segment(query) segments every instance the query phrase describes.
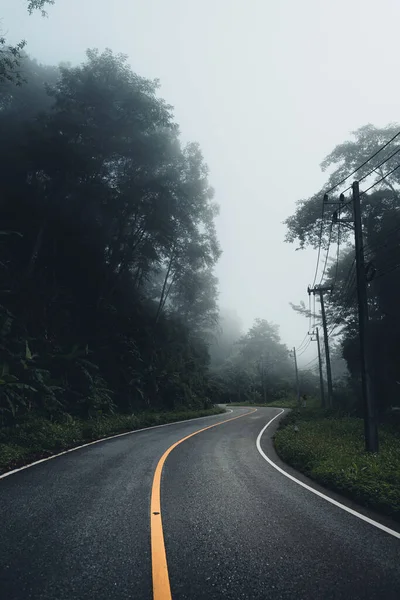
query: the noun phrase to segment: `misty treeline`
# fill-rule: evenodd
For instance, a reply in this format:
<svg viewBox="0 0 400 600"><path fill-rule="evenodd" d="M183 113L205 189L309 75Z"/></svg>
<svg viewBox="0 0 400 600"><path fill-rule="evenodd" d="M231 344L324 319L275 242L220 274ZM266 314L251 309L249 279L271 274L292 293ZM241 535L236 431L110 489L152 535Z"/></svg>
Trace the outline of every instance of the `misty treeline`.
<svg viewBox="0 0 400 600"><path fill-rule="evenodd" d="M219 331L210 347L212 364L212 379L215 391L220 399L225 402L249 402L262 403L271 402L290 397L295 398L296 383L293 359L286 345L282 343L279 334L278 326L263 319L256 319L254 323L246 333L242 333L242 324L234 311L220 309ZM312 396L318 396L318 378L311 370L305 370L301 372L301 393Z"/></svg>
<svg viewBox="0 0 400 600"><path fill-rule="evenodd" d="M374 168L374 172L360 184L361 191L384 177L382 181L368 192L361 195L362 222L364 235L370 321L369 326L371 361L371 379L379 411L382 416L391 406L400 406L400 310L400 199L399 195L400 173L400 140L398 136L387 148L357 172L354 178L360 179ZM334 225L331 235L331 216L335 207L327 205L322 223L322 255L326 250L331 238L332 258L328 263L325 282L334 286L334 293L324 295L327 308L329 342L336 345L347 366L349 377L334 378L337 405L361 411L360 368L354 246L354 234L350 227ZM295 214L287 219L288 241L300 243L301 247L318 247L321 228L321 205L325 191L342 179L364 162L399 131L399 125L393 124L383 128L367 125L354 132L353 139L337 146L323 161L321 169L331 171L325 187L310 198L299 201ZM343 220L351 215L350 191L346 191L340 216ZM294 308L308 317L308 308L303 304ZM329 200L338 199L337 189L329 195ZM339 261L336 257L338 236L340 243Z"/></svg>
<svg viewBox="0 0 400 600"><path fill-rule="evenodd" d="M70 414L79 417L152 408L203 407L211 402L208 342L217 322L217 281L212 270L220 254L214 223L217 211L202 155L197 143L182 145L171 107L157 96L157 84L133 73L123 56L91 50L82 66L45 67L25 56L20 64L21 86L6 78L0 85L1 176L0 219L0 419L3 424L12 423L30 413L54 419Z"/></svg>

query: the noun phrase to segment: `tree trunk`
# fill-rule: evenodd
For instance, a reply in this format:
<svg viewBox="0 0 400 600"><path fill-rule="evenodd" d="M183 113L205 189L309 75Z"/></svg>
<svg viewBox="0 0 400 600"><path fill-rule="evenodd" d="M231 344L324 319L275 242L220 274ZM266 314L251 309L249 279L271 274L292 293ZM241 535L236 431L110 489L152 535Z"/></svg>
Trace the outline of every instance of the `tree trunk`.
<svg viewBox="0 0 400 600"><path fill-rule="evenodd" d="M175 255L174 251L173 251L169 262L165 278L164 279L162 290L159 302L155 320L155 323L157 323L159 319L161 312L163 309L165 304L166 298L166 288L169 276L172 268L173 260L175 256Z"/></svg>

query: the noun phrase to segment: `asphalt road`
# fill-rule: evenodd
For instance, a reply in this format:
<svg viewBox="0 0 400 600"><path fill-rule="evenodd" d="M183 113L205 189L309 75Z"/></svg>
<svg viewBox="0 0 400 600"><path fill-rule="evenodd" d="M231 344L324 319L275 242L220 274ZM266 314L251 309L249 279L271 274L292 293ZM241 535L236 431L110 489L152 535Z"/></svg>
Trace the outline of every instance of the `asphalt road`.
<svg viewBox="0 0 400 600"><path fill-rule="evenodd" d="M166 460L161 481L161 510L170 582L173 600L227 599L337 599L400 599L400 540L378 529L318 497L281 474L265 461L256 448L256 439L261 429L278 410L260 408L257 412L204 431L176 446ZM197 430L249 411L235 408L233 413L140 432L90 446L22 471L0 480L0 600L152 599L150 534L150 497L155 469L162 454L174 443ZM276 421L261 438L263 451L281 466L269 441Z"/></svg>

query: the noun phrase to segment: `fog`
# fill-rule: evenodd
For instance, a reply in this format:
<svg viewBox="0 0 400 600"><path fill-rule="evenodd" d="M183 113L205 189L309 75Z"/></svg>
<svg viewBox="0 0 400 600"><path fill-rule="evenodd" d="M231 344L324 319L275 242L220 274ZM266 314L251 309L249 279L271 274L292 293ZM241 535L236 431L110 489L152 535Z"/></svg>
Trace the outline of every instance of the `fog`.
<svg viewBox="0 0 400 600"><path fill-rule="evenodd" d="M27 53L44 63L81 62L88 47L107 48L127 54L134 71L145 77L161 79L160 95L173 106L183 141L199 141L210 170L210 177L221 211L217 221L217 230L223 253L216 270L219 280L220 306L237 313L246 329L258 317L279 324L282 341L291 347L300 343L307 330L307 321L292 310L288 302L307 301L306 287L313 280L316 258L315 250L295 251L296 245L284 243L285 231L283 220L294 212L296 201L314 194L326 179L318 166L324 157L352 131L367 123L382 126L398 119L397 45L400 4L394 0L383 0L379 5L371 0L353 1L290 0L270 4L262 0L204 0L200 3L180 0L113 0L59 0L48 8L48 18L43 19L40 14L28 15L23 0L2 0L2 30L10 43L27 39ZM317 352L313 343L301 359L308 360Z"/></svg>

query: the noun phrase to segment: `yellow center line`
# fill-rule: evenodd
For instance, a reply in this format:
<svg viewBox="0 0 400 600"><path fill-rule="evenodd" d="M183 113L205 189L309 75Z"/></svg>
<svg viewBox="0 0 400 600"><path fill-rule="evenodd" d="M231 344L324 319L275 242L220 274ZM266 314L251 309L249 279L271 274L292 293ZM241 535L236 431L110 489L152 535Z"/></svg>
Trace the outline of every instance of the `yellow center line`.
<svg viewBox="0 0 400 600"><path fill-rule="evenodd" d="M186 440L198 434L207 430L242 417L249 415L257 411L257 408L243 414L233 417L198 430L184 437L172 445L164 452L157 465L154 475L152 487L150 510L151 548L153 592L153 596L154 600L172 600L167 562L162 522L161 507L161 477L163 467L167 458L174 448Z"/></svg>

